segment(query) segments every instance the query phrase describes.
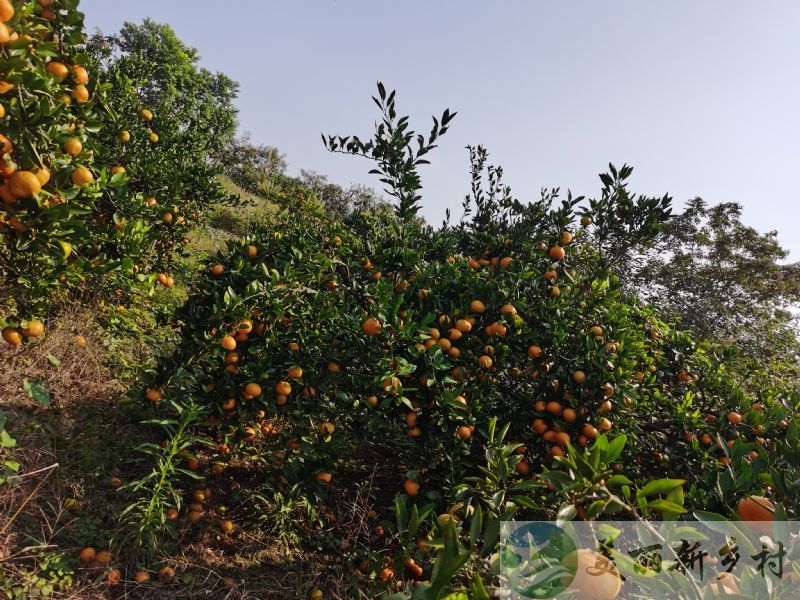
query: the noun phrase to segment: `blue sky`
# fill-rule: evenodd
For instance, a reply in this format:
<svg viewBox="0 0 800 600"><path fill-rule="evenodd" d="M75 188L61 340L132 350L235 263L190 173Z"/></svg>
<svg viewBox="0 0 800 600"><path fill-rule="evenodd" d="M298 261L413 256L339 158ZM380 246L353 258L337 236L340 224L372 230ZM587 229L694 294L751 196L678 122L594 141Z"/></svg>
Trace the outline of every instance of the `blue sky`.
<svg viewBox="0 0 800 600"><path fill-rule="evenodd" d="M593 195L599 188L596 175L609 163L634 165L633 191L657 195L671 193L679 206L685 199L699 195L711 203L735 201L745 205L744 220L762 230L776 229L795 260L800 260L800 76L800 3L793 0L728 0L649 2L630 0L543 2L536 0L383 1L367 0L240 0L236 2L165 0L82 0L87 26L111 33L125 21L140 21L147 16L172 25L183 40L200 50L203 67L224 71L240 83L240 122L256 142L276 145L287 155L290 173L306 167L326 174L339 183L377 183L367 173L370 164L356 158L328 154L321 145L320 132L370 135L377 112L370 99L378 79L398 91L398 107L422 132L430 129L430 117L448 107L460 113L423 172L425 216L437 225L449 206L457 217L468 185L466 144L485 144L520 200L537 198L541 186L569 188L576 194Z"/></svg>

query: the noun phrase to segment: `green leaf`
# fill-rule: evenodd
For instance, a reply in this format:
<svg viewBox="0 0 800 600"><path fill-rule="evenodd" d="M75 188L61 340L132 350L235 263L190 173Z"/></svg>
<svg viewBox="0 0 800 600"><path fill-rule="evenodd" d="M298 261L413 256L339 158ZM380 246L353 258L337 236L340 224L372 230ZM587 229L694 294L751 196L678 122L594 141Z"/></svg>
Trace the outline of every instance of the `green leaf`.
<svg viewBox="0 0 800 600"><path fill-rule="evenodd" d="M606 451L605 460L608 463L613 463L618 459L622 452L627 441L627 435L619 435L610 442Z"/></svg>
<svg viewBox="0 0 800 600"><path fill-rule="evenodd" d="M61 360L57 357L49 353L48 352L47 358L50 363L54 366L59 367L61 364Z"/></svg>
<svg viewBox="0 0 800 600"><path fill-rule="evenodd" d="M41 380L37 379L30 383L27 379L23 379L23 388L34 401L46 407L51 406L51 397Z"/></svg>
<svg viewBox="0 0 800 600"><path fill-rule="evenodd" d="M490 600L490 597L487 591L479 574L476 573L472 582L471 591L472 596L472 600Z"/></svg>
<svg viewBox="0 0 800 600"><path fill-rule="evenodd" d="M473 513L470 524L469 538L472 545L475 546L480 538L483 522L483 517L481 505L477 504Z"/></svg>
<svg viewBox="0 0 800 600"><path fill-rule="evenodd" d="M670 492L671 490L684 484L686 480L678 479L668 479L664 478L648 482L644 487L637 492L637 496L645 498L651 496Z"/></svg>
<svg viewBox="0 0 800 600"><path fill-rule="evenodd" d="M649 509L664 513L666 512L680 514L687 513L686 509L679 505L664 499L657 499L649 502L646 506Z"/></svg>
<svg viewBox="0 0 800 600"><path fill-rule="evenodd" d="M668 493L665 500L679 506L683 507L684 503L684 492L682 486L675 488ZM663 517L665 521L676 521L680 513L670 511L662 511Z"/></svg>
<svg viewBox="0 0 800 600"><path fill-rule="evenodd" d="M395 497L395 502L396 522L399 533L406 529L407 521L407 508L405 503L402 497L398 493Z"/></svg>

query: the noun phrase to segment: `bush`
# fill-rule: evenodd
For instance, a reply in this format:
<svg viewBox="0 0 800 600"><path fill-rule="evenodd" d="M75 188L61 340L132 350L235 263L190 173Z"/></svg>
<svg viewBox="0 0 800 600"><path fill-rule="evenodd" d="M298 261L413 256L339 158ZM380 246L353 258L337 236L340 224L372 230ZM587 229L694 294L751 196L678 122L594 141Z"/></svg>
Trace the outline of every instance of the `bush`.
<svg viewBox="0 0 800 600"><path fill-rule="evenodd" d="M777 391L764 389L759 403L740 389L726 370L726 350L693 339L689 332L677 330L627 293L590 240L629 231L632 243L646 243L669 215L669 202L643 199L635 222L626 220L628 166L602 175L603 194L581 210L582 199L550 192L527 206L513 200L494 169L488 192L482 186L485 153L473 152L473 193L461 224L436 230L417 221L414 193L400 192L399 212L357 213L344 220L330 217L301 191L285 201L282 221L259 229L210 261L179 317L185 325L182 347L156 373L151 386L173 406L203 409L223 447L263 455L268 480L297 484L324 498L332 486L377 475L372 491L387 520L380 527L395 534L392 567L397 574L410 555L428 570L432 565L415 538L442 535L447 513L465 521L459 530L487 557L493 552L501 518L554 519L561 509L585 519L623 510L602 482L606 481L632 514L669 517L697 508L732 514L731 501L766 486L763 474L797 468L769 455L785 432L789 410ZM792 515L798 506L786 486L776 494ZM655 501L649 489L677 490ZM671 485L646 486L656 478L671 478ZM466 517L481 514L478 525Z"/></svg>

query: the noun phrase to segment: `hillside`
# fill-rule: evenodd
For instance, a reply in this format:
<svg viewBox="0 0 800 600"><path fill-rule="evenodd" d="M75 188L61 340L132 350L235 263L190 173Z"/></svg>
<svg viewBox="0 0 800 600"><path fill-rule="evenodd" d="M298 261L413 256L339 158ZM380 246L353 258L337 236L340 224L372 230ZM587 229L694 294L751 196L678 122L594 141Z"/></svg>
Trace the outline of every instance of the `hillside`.
<svg viewBox="0 0 800 600"><path fill-rule="evenodd" d="M377 84L378 119L370 136L323 136L326 149L364 160L387 196L307 171L290 178L283 155L237 132L236 81L200 67L199 56L167 26L147 20L109 36L86 37L77 0L0 1L0 327L0 591L8 598L186 598L480 600L511 595L605 600L640 597L710 598L743 590L764 598L795 597L800 579L795 521L800 510L800 348L794 315L800 296L800 273L772 232L763 234L741 222L741 206L692 201L678 214L669 195L649 196L631 190L632 167L608 165L592 198L552 189L525 203L516 198L482 146L469 147L469 191L460 214L435 227L423 221L422 170L457 117L446 108L421 135L398 110L397 94ZM679 522L681 537L703 527L726 537L701 581L687 570L696 555L679 548L665 557L672 569L614 548L627 537L606 527L609 520L635 528L638 542L670 542L654 529ZM785 572L729 563L741 550L779 549ZM506 535L511 523L544 522L559 533L546 549L534 526L523 538ZM605 537L581 548L563 541L571 526L597 527Z"/></svg>

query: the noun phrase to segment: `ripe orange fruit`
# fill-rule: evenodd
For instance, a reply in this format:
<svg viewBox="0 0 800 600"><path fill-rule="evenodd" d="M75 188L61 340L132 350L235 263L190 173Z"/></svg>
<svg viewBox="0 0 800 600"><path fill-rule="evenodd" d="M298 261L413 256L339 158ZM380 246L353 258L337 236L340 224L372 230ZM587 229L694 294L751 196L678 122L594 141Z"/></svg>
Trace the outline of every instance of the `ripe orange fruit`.
<svg viewBox="0 0 800 600"><path fill-rule="evenodd" d="M558 432L555 436L553 441L560 447L565 448L569 445L570 441L570 436L565 432Z"/></svg>
<svg viewBox="0 0 800 600"><path fill-rule="evenodd" d="M340 365L337 363L332 361L328 363L326 367L329 372L335 374L340 373L341 369Z"/></svg>
<svg viewBox="0 0 800 600"><path fill-rule="evenodd" d="M0 154L12 154L14 147L10 140L6 135L0 134Z"/></svg>
<svg viewBox="0 0 800 600"><path fill-rule="evenodd" d="M455 329L463 333L470 332L472 328L472 324L468 320L464 319L458 319L455 323Z"/></svg>
<svg viewBox="0 0 800 600"><path fill-rule="evenodd" d="M467 425L463 425L458 427L457 434L459 438L466 441L470 439L472 434L472 430Z"/></svg>
<svg viewBox="0 0 800 600"><path fill-rule="evenodd" d="M225 349L231 351L235 349L237 345L236 341L232 336L228 335L223 338L220 342L220 345Z"/></svg>
<svg viewBox="0 0 800 600"><path fill-rule="evenodd" d="M49 182L51 177L51 173L49 169L45 166L40 166L42 167L34 168L33 172L39 181L41 186L45 186Z"/></svg>
<svg viewBox="0 0 800 600"><path fill-rule="evenodd" d="M145 108L140 110L138 114L140 118L141 118L146 121L152 121L153 117L153 113L148 109Z"/></svg>
<svg viewBox="0 0 800 600"><path fill-rule="evenodd" d="M371 336L376 336L380 335L382 328L381 324L379 320L375 318L367 318L362 324L362 330L366 335Z"/></svg>
<svg viewBox="0 0 800 600"><path fill-rule="evenodd" d="M328 484L331 482L332 476L331 474L324 471L321 471L316 474L315 479L318 481Z"/></svg>
<svg viewBox="0 0 800 600"><path fill-rule="evenodd" d="M223 532L224 533L229 534L233 532L235 527L233 522L229 520L225 520L221 523L220 527Z"/></svg>
<svg viewBox="0 0 800 600"><path fill-rule="evenodd" d="M178 510L174 508L170 508L165 512L165 516L167 520L175 520L177 519L179 515Z"/></svg>
<svg viewBox="0 0 800 600"><path fill-rule="evenodd" d="M162 398L162 394L160 390L151 388L147 390L146 395L147 400L154 402L159 402Z"/></svg>
<svg viewBox="0 0 800 600"><path fill-rule="evenodd" d="M568 587L576 600L615 600L621 591L622 583L618 570L612 560L593 550L584 548L572 552L565 557L561 564L573 575Z"/></svg>
<svg viewBox="0 0 800 600"><path fill-rule="evenodd" d="M104 550L96 553L94 560L97 564L102 565L106 565L110 564L113 558L110 552Z"/></svg>
<svg viewBox="0 0 800 600"><path fill-rule="evenodd" d="M547 412L555 416L561 416L563 409L562 405L558 402L554 401L547 402L546 408Z"/></svg>
<svg viewBox="0 0 800 600"><path fill-rule="evenodd" d="M443 338L442 338L438 340L438 344L444 352L446 352L450 350L452 345L449 339Z"/></svg>
<svg viewBox="0 0 800 600"><path fill-rule="evenodd" d="M203 518L204 514L203 509L197 510L192 509L188 512L187 516L187 520L191 523L198 523Z"/></svg>
<svg viewBox="0 0 800 600"><path fill-rule="evenodd" d="M70 95L78 104L82 104L88 102L90 97L89 92L85 85L81 84L74 86Z"/></svg>
<svg viewBox="0 0 800 600"><path fill-rule="evenodd" d="M34 173L29 171L18 171L13 173L8 181L11 193L18 198L28 198L38 194L41 190L41 183Z"/></svg>
<svg viewBox="0 0 800 600"><path fill-rule="evenodd" d="M68 76L69 72L67 66L60 62L56 61L50 61L46 66L46 71L58 79L62 80Z"/></svg>
<svg viewBox="0 0 800 600"><path fill-rule="evenodd" d="M122 580L122 576L121 572L119 568L112 568L106 575L105 580L109 586L114 587L120 584Z"/></svg>
<svg viewBox="0 0 800 600"><path fill-rule="evenodd" d="M26 337L36 337L40 336L44 333L45 329L44 324L39 320L29 320L26 327L21 328L21 333Z"/></svg>
<svg viewBox="0 0 800 600"><path fill-rule="evenodd" d="M94 182L94 177L92 173L88 168L82 166L77 168L72 172L71 176L71 180L75 186L82 186L90 184Z"/></svg>
<svg viewBox="0 0 800 600"><path fill-rule="evenodd" d="M260 385L254 382L251 382L246 385L244 389L244 393L255 398L261 395L262 389Z"/></svg>
<svg viewBox="0 0 800 600"><path fill-rule="evenodd" d="M542 353L542 349L538 346L534 345L529 347L527 352L529 357L532 358L536 358L540 357Z"/></svg>
<svg viewBox="0 0 800 600"><path fill-rule="evenodd" d="M526 475L530 473L530 463L524 458L515 465L515 469L517 473L522 475Z"/></svg>
<svg viewBox="0 0 800 600"><path fill-rule="evenodd" d="M159 578L162 582L169 582L173 580L175 576L175 572L174 569L168 566L165 566L158 570Z"/></svg>
<svg viewBox="0 0 800 600"><path fill-rule="evenodd" d="M596 428L587 422L582 429L582 434L589 439L596 439L598 432Z"/></svg>
<svg viewBox="0 0 800 600"><path fill-rule="evenodd" d="M447 333L448 336L451 341L458 341L463 335L463 334L459 329L455 328L451 328Z"/></svg>
<svg viewBox="0 0 800 600"><path fill-rule="evenodd" d="M87 84L89 81L89 76L87 70L83 66L77 65L73 65L72 68L73 78L77 84Z"/></svg>
<svg viewBox="0 0 800 600"><path fill-rule="evenodd" d="M507 328L504 324L499 322L496 322L487 327L487 333L491 338L496 336L501 337L507 334Z"/></svg>
<svg viewBox="0 0 800 600"><path fill-rule="evenodd" d="M79 554L79 558L80 562L85 564L91 562L95 560L96 552L94 548L90 547L86 547L81 550Z"/></svg>
<svg viewBox="0 0 800 600"><path fill-rule="evenodd" d="M775 506L766 498L759 496L750 496L742 499L738 504L737 511L741 520L747 522L747 526L755 532L762 534L767 534L771 533L773 516Z"/></svg>
<svg viewBox="0 0 800 600"><path fill-rule="evenodd" d="M216 264L212 266L210 271L212 276L217 277L221 276L224 272L225 270L223 265L219 264Z"/></svg>
<svg viewBox="0 0 800 600"><path fill-rule="evenodd" d="M743 419L742 415L734 411L730 411L727 415L727 419L730 424L735 425L742 423Z"/></svg>
<svg viewBox="0 0 800 600"><path fill-rule="evenodd" d="M554 246L549 249L549 256L554 260L558 261L562 260L565 256L565 252L563 248L557 245Z"/></svg>
<svg viewBox="0 0 800 600"><path fill-rule="evenodd" d="M292 390L291 384L286 381L280 381L275 384L274 390L276 394L287 396L291 394Z"/></svg>
<svg viewBox="0 0 800 600"><path fill-rule="evenodd" d="M538 418L533 421L532 427L535 432L541 435L545 433L548 429L548 427L544 420Z"/></svg>
<svg viewBox="0 0 800 600"><path fill-rule="evenodd" d="M150 142L154 144L158 142L159 140L159 136L155 133L151 132L149 135L149 138Z"/></svg>
<svg viewBox="0 0 800 600"><path fill-rule="evenodd" d="M511 304L505 304L501 306L500 311L503 314L507 314L514 315L518 314L516 308Z"/></svg>
<svg viewBox="0 0 800 600"><path fill-rule="evenodd" d="M131 137L130 131L124 130L119 133L118 137L119 139L122 143L126 143L130 141Z"/></svg>
<svg viewBox="0 0 800 600"><path fill-rule="evenodd" d="M573 422L577 419L577 414L575 410L571 408L566 408L563 410L562 417L566 422Z"/></svg>
<svg viewBox="0 0 800 600"><path fill-rule="evenodd" d="M420 485L416 480L406 479L404 483L404 487L405 493L409 496L413 497L418 495L420 489Z"/></svg>
<svg viewBox="0 0 800 600"><path fill-rule="evenodd" d="M474 313L481 314L486 311L486 306L482 301L478 300L473 300L470 304L470 311Z"/></svg>
<svg viewBox="0 0 800 600"><path fill-rule="evenodd" d="M493 361L488 355L483 355L478 358L477 363L480 368L487 369L491 368Z"/></svg>
<svg viewBox="0 0 800 600"><path fill-rule="evenodd" d="M512 257L508 257L503 257L500 261L500 266L505 267L506 267L513 261Z"/></svg>
<svg viewBox="0 0 800 600"><path fill-rule="evenodd" d="M608 419L604 417L599 422L596 429L600 432L609 431L612 427L612 422Z"/></svg>
<svg viewBox="0 0 800 600"><path fill-rule="evenodd" d="M320 434L327 435L331 435L335 430L335 425L329 421L325 421L320 424L318 429Z"/></svg>
<svg viewBox="0 0 800 600"><path fill-rule="evenodd" d="M378 400L376 396L373 395L366 398L369 405L373 407L377 406L378 402Z"/></svg>
<svg viewBox="0 0 800 600"><path fill-rule="evenodd" d="M575 383L579 384L583 384L586 380L586 373L580 370L577 370L572 373L572 378Z"/></svg>
<svg viewBox="0 0 800 600"><path fill-rule="evenodd" d="M303 372L302 368L298 367L293 367L287 370L287 376L294 379L298 379L302 377L303 373Z"/></svg>
<svg viewBox="0 0 800 600"><path fill-rule="evenodd" d="M142 584L150 580L150 575L146 571L140 570L134 576L134 581L138 584Z"/></svg>
<svg viewBox="0 0 800 600"><path fill-rule="evenodd" d="M76 137L69 137L63 142L62 148L64 152L73 156L76 156L82 152L83 148L82 142Z"/></svg>
<svg viewBox="0 0 800 600"><path fill-rule="evenodd" d="M560 291L559 287L555 286L552 286L549 291L549 295L552 297L556 297L560 296Z"/></svg>
<svg viewBox="0 0 800 600"><path fill-rule="evenodd" d="M570 231L564 230L561 235L560 242L562 246L565 245L569 244L573 239L573 235Z"/></svg>
<svg viewBox="0 0 800 600"><path fill-rule="evenodd" d="M392 376L392 377L383 380L381 386L383 390L387 393L391 395L397 395L402 388L402 385L400 381L397 377Z"/></svg>
<svg viewBox="0 0 800 600"><path fill-rule="evenodd" d="M0 22L5 22L9 20L14 16L15 12L13 5L10 0L0 0Z"/></svg>
<svg viewBox="0 0 800 600"><path fill-rule="evenodd" d="M379 578L381 582L385 582L392 579L396 576L396 572L391 568L387 567L380 570Z"/></svg>

